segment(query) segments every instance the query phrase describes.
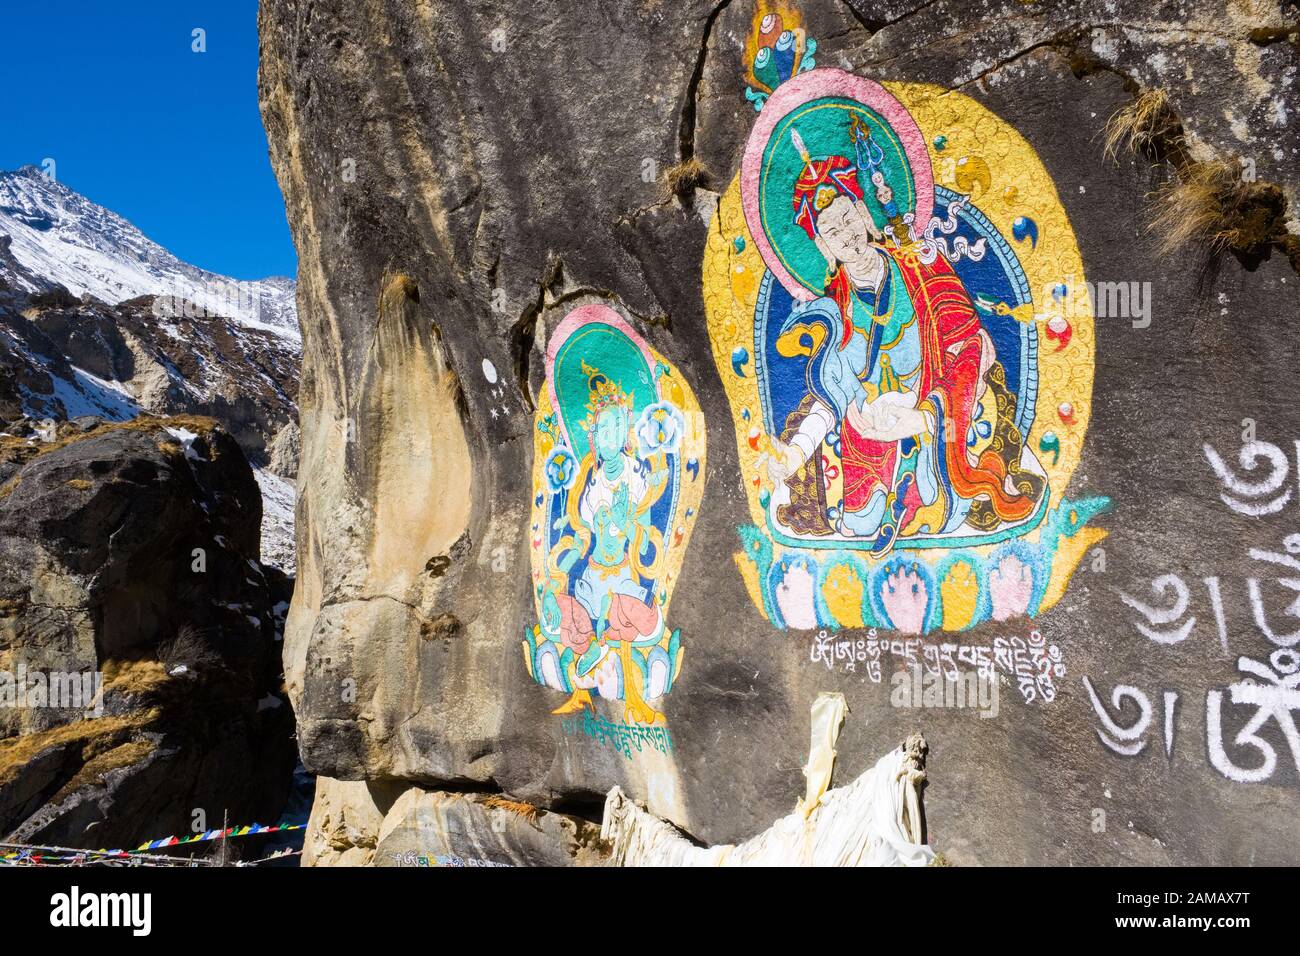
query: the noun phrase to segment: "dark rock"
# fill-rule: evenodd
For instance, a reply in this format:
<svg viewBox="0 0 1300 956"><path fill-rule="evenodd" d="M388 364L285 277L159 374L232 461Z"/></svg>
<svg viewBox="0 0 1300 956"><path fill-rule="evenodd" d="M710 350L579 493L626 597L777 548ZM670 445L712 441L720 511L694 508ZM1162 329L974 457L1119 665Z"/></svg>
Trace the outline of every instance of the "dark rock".
<svg viewBox="0 0 1300 956"><path fill-rule="evenodd" d="M33 307L40 309L47 308L68 308L75 307L81 304L80 300L62 286L58 286L48 291L34 293L29 298L29 304Z"/></svg>
<svg viewBox="0 0 1300 956"><path fill-rule="evenodd" d="M20 841L101 848L189 830L193 811L202 809L213 828L228 809L234 821L270 821L284 803L294 761L291 712L280 692L278 607L292 589L282 574L259 563L261 501L257 484L237 442L210 420L190 417L113 423L80 420L56 425L46 438L0 437L0 669L7 673L100 675L103 693L96 713L90 698L5 709L0 727L0 832Z"/></svg>

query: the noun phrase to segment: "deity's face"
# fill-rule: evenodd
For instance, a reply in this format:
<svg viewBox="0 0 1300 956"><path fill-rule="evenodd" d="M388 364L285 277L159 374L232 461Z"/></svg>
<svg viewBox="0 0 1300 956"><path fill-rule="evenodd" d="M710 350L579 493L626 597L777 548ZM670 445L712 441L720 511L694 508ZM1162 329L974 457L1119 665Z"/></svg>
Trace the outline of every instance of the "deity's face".
<svg viewBox="0 0 1300 956"><path fill-rule="evenodd" d="M816 227L819 247L831 262L857 263L873 253L873 226L863 205L846 195L839 195L817 216Z"/></svg>
<svg viewBox="0 0 1300 956"><path fill-rule="evenodd" d="M609 460L618 456L622 451L626 442L630 424L628 412L620 406L611 406L602 410L597 417L594 432L594 443L598 457L602 460Z"/></svg>

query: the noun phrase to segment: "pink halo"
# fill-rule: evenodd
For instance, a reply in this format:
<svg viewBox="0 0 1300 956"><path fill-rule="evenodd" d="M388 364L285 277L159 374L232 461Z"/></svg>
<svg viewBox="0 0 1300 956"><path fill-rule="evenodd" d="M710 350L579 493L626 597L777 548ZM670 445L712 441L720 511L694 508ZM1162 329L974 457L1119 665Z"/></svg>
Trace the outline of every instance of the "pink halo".
<svg viewBox="0 0 1300 956"><path fill-rule="evenodd" d="M759 205L759 182L763 155L774 128L791 111L812 100L832 96L852 99L873 110L885 119L898 135L910 164L916 198L915 229L924 229L933 214L934 192L933 173L923 135L912 116L902 104L878 83L835 68L818 68L799 75L780 85L764 105L747 142L741 173L742 204L748 229L767 267L796 300L809 301L817 297L792 276L776 255L763 229Z"/></svg>
<svg viewBox="0 0 1300 956"><path fill-rule="evenodd" d="M628 322L611 307L602 303L590 303L575 308L565 315L551 335L546 347L546 385L552 406L567 436L567 426L558 415L559 404L554 382L554 366L560 347L577 331L584 326L595 323L608 325L621 330L640 351L650 372L652 384L658 397L658 385L654 378L656 363L645 341Z"/></svg>

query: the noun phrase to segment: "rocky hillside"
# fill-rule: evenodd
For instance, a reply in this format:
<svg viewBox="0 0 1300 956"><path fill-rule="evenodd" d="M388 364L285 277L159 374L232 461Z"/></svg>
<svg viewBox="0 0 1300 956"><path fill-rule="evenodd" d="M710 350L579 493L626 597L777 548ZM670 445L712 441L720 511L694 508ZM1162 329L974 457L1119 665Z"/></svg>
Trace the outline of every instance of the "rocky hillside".
<svg viewBox="0 0 1300 956"><path fill-rule="evenodd" d="M158 415L194 414L214 417L234 436L255 468L266 495L265 552L292 574L292 519L297 450L297 399L300 353L292 279L274 278L248 284L210 273L177 260L125 220L29 167L0 175L0 428L16 435L24 422L61 422L85 416L123 422L143 413Z"/></svg>
<svg viewBox="0 0 1300 956"><path fill-rule="evenodd" d="M4 360L13 370L2 416L63 420L88 415L123 421L141 413L209 415L223 421L257 465L269 465L274 437L295 421L298 362L297 344L267 330L246 328L220 317L191 317L181 308L162 307L160 297L144 296L109 305L90 298L80 300L61 289L26 295L0 294L0 342L4 347Z"/></svg>
<svg viewBox="0 0 1300 956"><path fill-rule="evenodd" d="M955 864L1295 863L1300 758L1289 723L1296 677L1295 386L1300 310L1296 11L1267 0L1197 0L1185 3L970 0L429 3L262 0L261 106L299 255L302 350L299 574L283 650L304 761L323 781L310 837L316 862L377 862L377 847L431 845L420 807L455 807L465 847L489 862L550 858L470 805L558 815L549 849L573 861L614 785L702 843L740 842L784 816L802 786L811 704L825 690L848 700L837 775L849 780L918 728L929 743L929 841ZM957 703L943 691L959 681L986 696Z"/></svg>
<svg viewBox="0 0 1300 956"><path fill-rule="evenodd" d="M270 462L270 446L281 430L295 422L299 347L293 281L278 277L248 284L202 270L178 260L120 217L28 166L0 175L0 359L11 372L0 385L0 418L67 419L87 414L121 421L143 411L158 414L192 413L213 416L228 427L257 466Z"/></svg>

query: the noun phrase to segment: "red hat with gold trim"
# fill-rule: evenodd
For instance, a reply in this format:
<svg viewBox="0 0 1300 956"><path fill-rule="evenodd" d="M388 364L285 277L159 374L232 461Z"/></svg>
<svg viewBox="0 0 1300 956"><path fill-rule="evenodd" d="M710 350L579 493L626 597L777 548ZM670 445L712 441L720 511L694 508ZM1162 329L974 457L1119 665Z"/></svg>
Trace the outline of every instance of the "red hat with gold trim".
<svg viewBox="0 0 1300 956"><path fill-rule="evenodd" d="M816 218L841 194L857 200L864 199L864 192L858 181L856 164L846 157L833 155L819 160L812 159L797 132L792 131L792 139L804 162L804 168L793 189L794 222L806 232L810 239L816 236Z"/></svg>

